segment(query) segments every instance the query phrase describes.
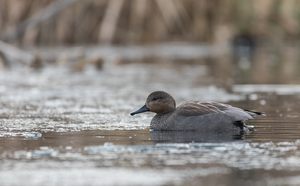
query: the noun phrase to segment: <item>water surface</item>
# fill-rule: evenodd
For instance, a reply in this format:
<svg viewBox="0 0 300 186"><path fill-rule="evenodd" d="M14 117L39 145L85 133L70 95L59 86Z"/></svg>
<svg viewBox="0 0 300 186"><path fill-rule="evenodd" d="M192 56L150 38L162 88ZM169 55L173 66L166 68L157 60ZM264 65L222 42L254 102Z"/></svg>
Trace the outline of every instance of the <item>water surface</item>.
<svg viewBox="0 0 300 186"><path fill-rule="evenodd" d="M299 131L300 123L298 111L300 98L298 89L293 86L273 85L263 89L260 85L234 85L230 93L221 88L203 83L207 76L209 69L200 65L184 65L179 67L134 64L130 65L108 67L100 72L88 69L82 73L72 73L68 69L48 67L37 73L22 68L17 71L3 71L0 76L0 185L19 185L25 183L29 185L217 185L300 185L300 148ZM129 113L144 104L146 95L153 90L164 90L169 92L180 102L187 100L211 100L224 102L241 107L265 112L266 116L248 123L255 126L254 133L238 136L231 136L218 134L206 135L195 132L159 132L149 131L148 127L153 114L147 113L131 117Z"/></svg>

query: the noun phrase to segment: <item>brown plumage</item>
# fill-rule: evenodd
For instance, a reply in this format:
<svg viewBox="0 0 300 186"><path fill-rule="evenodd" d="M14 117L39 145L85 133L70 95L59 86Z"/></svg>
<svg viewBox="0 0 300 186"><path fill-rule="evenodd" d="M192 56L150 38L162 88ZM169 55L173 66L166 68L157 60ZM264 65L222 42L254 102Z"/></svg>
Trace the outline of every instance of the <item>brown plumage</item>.
<svg viewBox="0 0 300 186"><path fill-rule="evenodd" d="M230 107L232 106L215 102L206 102L194 101L190 101L181 105L177 108L178 112L178 114L186 116L195 116L212 113L216 113L221 112Z"/></svg>

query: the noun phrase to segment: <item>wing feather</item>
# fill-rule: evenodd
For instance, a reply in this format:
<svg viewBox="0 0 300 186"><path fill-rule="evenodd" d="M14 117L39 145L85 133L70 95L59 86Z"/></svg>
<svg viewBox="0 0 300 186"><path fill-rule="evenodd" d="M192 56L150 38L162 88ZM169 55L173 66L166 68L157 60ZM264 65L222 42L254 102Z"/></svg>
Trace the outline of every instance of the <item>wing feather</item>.
<svg viewBox="0 0 300 186"><path fill-rule="evenodd" d="M197 116L212 113L220 113L226 110L232 106L225 104L214 102L200 102L194 101L192 102L185 102L185 103L181 105L176 109L178 113L177 113L178 115L187 116Z"/></svg>

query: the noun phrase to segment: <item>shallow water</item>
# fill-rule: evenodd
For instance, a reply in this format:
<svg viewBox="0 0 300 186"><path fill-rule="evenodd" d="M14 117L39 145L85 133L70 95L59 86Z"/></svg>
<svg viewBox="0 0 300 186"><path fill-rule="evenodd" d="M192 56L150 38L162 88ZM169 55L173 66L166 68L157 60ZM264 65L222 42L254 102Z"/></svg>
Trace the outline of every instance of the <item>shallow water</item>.
<svg viewBox="0 0 300 186"><path fill-rule="evenodd" d="M203 86L201 80L207 78L207 68L200 65L183 65L179 67L134 64L121 66L109 66L100 72L89 69L82 73L73 73L65 68L48 67L39 72L33 72L23 69L0 72L0 185L70 185L300 185L300 133L299 104L300 98L298 89L293 86L277 85L268 86L256 85L235 85L230 93L214 86ZM201 134L194 132L153 132L147 128L153 115L149 113L133 117L128 114L142 105L148 93L159 88L171 93L180 102L187 100L212 100L225 102L236 106L265 112L266 116L248 123L256 127L253 133L240 136L232 136L217 134Z"/></svg>

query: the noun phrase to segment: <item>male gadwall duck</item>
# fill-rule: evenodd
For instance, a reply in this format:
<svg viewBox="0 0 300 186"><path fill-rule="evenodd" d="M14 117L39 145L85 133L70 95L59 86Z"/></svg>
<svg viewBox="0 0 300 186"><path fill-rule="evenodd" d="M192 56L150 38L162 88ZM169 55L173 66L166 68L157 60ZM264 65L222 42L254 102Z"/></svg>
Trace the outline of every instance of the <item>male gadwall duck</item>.
<svg viewBox="0 0 300 186"><path fill-rule="evenodd" d="M237 131L242 132L249 131L251 128L244 123L246 120L253 119L257 116L263 114L261 113L243 109L226 104L219 103L215 102L204 102L192 101L184 103L177 107L175 101L173 97L167 93L162 91L155 91L150 94L147 99L145 105L136 111L131 113L132 116L136 114L142 113L148 111L156 113L151 122L150 128L154 130L195 130L211 132L224 132Z"/></svg>

